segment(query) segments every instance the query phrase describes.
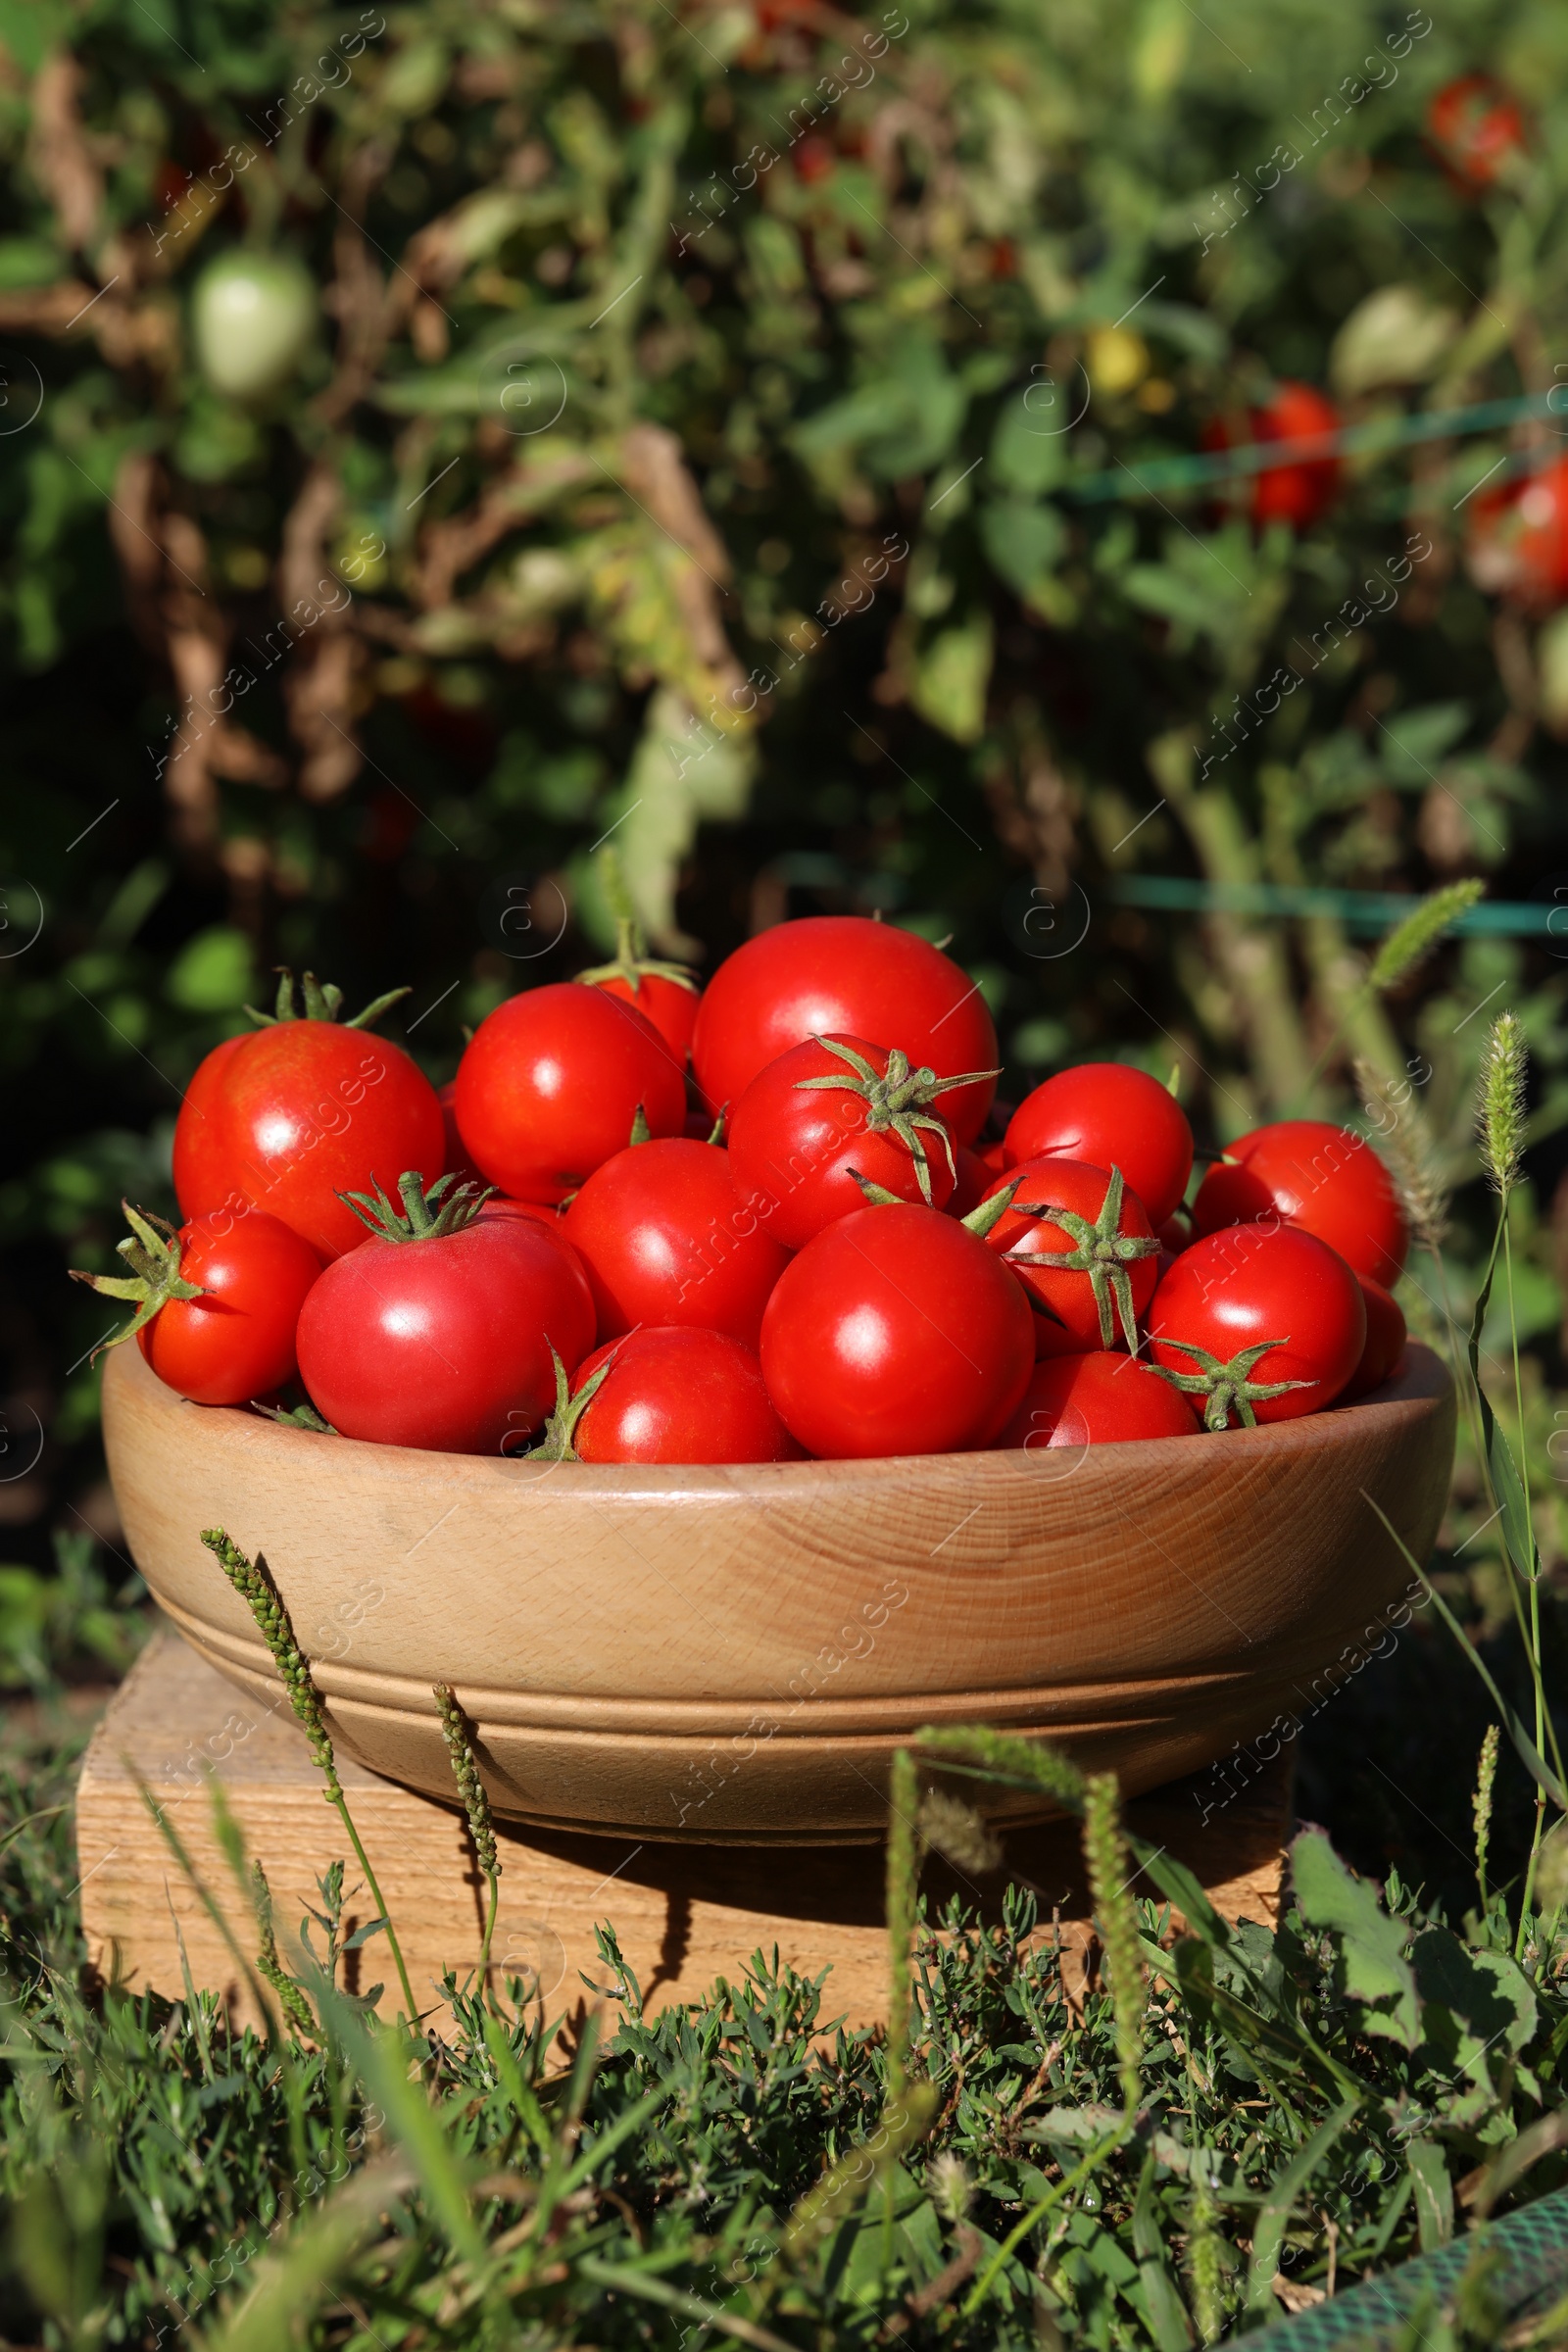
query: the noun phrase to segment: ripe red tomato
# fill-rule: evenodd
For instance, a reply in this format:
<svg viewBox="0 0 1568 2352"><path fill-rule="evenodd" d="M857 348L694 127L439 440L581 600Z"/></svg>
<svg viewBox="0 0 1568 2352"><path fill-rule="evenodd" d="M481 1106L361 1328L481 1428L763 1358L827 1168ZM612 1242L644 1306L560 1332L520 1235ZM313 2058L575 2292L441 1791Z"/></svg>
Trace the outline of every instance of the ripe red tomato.
<svg viewBox="0 0 1568 2352"><path fill-rule="evenodd" d="M800 1249L827 1224L867 1204L858 1176L907 1200L941 1208L950 1200L957 1174L954 1141L945 1109L964 1089L928 1071L911 1071L905 1056L857 1036L808 1039L762 1068L735 1104L729 1123L729 1151L737 1191L766 1206L769 1229L786 1248Z"/></svg>
<svg viewBox="0 0 1568 2352"><path fill-rule="evenodd" d="M616 960L576 974L578 983L593 985L640 1011L659 1031L685 1070L700 995L695 975L684 965L646 957L639 925L627 913L619 918Z"/></svg>
<svg viewBox="0 0 1568 2352"><path fill-rule="evenodd" d="M295 1331L301 1309L322 1267L317 1252L293 1229L274 1216L254 1209L220 1210L189 1221L177 1231L128 1210L135 1238L118 1245L130 1275L112 1278L76 1275L93 1288L135 1301L137 1313L113 1343L135 1335L143 1356L163 1383L199 1404L234 1405L265 1397L295 1376Z"/></svg>
<svg viewBox="0 0 1568 2352"><path fill-rule="evenodd" d="M1329 1244L1361 1275L1387 1284L1396 1280L1404 1263L1410 1236L1393 1177L1372 1145L1351 1132L1321 1120L1271 1122L1227 1146L1227 1158L1209 1167L1193 1207L1199 1235L1210 1235L1225 1226L1279 1219Z"/></svg>
<svg viewBox="0 0 1568 2352"><path fill-rule="evenodd" d="M486 1178L514 1199L559 1200L626 1145L639 1106L653 1137L679 1136L685 1123L686 1102L682 1066L650 1021L604 990L569 982L543 986L507 1000L483 1020L464 1054L456 1080L455 1105L462 1142Z"/></svg>
<svg viewBox="0 0 1568 2352"><path fill-rule="evenodd" d="M1507 87L1490 74L1474 73L1449 81L1433 97L1426 116L1427 140L1453 184L1469 193L1480 193L1496 182L1506 167L1526 150L1526 126L1523 109Z"/></svg>
<svg viewBox="0 0 1568 2352"><path fill-rule="evenodd" d="M570 1435L576 1457L586 1462L738 1463L799 1459L801 1453L772 1407L755 1351L718 1330L684 1327L640 1329L596 1350L580 1367L572 1385L573 1400L584 1394L602 1367L605 1376L575 1420Z"/></svg>
<svg viewBox="0 0 1568 2352"><path fill-rule="evenodd" d="M1156 1289L1147 1319L1151 1356L1201 1401L1207 1428L1230 1427L1232 1415L1245 1425L1285 1420L1318 1411L1334 1401L1355 1370L1366 1341L1366 1312L1358 1278L1336 1250L1307 1231L1285 1225L1236 1225L1199 1241L1180 1256Z"/></svg>
<svg viewBox="0 0 1568 2352"><path fill-rule="evenodd" d="M1404 1354L1407 1333L1405 1318L1397 1300L1380 1284L1359 1276L1367 1322L1366 1340L1358 1365L1340 1396L1339 1403L1347 1403L1373 1393L1395 1375Z"/></svg>
<svg viewBox="0 0 1568 2352"><path fill-rule="evenodd" d="M1063 1071L1040 1084L1019 1105L1008 1125L1004 1146L1006 1167L1054 1154L1101 1168L1118 1167L1156 1227L1171 1215L1183 1200L1193 1164L1194 1141L1187 1117L1168 1089L1143 1071L1120 1064L1086 1063Z"/></svg>
<svg viewBox="0 0 1568 2352"><path fill-rule="evenodd" d="M444 1141L441 1107L434 1089L404 1051L355 1026L313 1012L303 1019L285 1014L256 1032L222 1044L200 1064L177 1117L173 1147L173 1179L182 1211L188 1218L247 1204L281 1219L328 1260L357 1246L365 1230L337 1196L342 1192L393 1187L412 1168L430 1182L442 1171Z"/></svg>
<svg viewBox="0 0 1568 2352"><path fill-rule="evenodd" d="M1090 1445L1200 1434L1199 1418L1187 1399L1135 1355L1098 1350L1054 1358L1036 1365L1023 1400L994 1445L1000 1448L1075 1448Z"/></svg>
<svg viewBox="0 0 1568 2352"><path fill-rule="evenodd" d="M985 1159L966 1146L958 1145L956 1149L956 1180L952 1197L946 1204L948 1213L961 1218L967 1216L982 1200L990 1187L995 1172Z"/></svg>
<svg viewBox="0 0 1568 2352"><path fill-rule="evenodd" d="M595 1342L594 1309L586 1277L570 1246L527 1216L472 1214L472 1203L447 1200L436 1214L412 1184L403 1193L405 1215L389 1210L378 1231L324 1271L307 1299L298 1330L299 1372L318 1409L346 1437L423 1449L477 1453L507 1450L546 1420L557 1395L552 1348L569 1369Z"/></svg>
<svg viewBox="0 0 1568 2352"><path fill-rule="evenodd" d="M1472 505L1467 536L1467 562L1477 584L1490 593L1505 594L1529 609L1546 609L1568 599L1568 458L1559 458L1524 478L1480 495Z"/></svg>
<svg viewBox="0 0 1568 2352"><path fill-rule="evenodd" d="M833 1459L967 1450L987 1446L1020 1401L1033 1360L1031 1318L1020 1288L986 1245L957 1221L922 1206L873 1206L843 1217L819 1233L785 1269L764 1312L760 1354L769 1395L787 1428L808 1452Z"/></svg>
<svg viewBox="0 0 1568 2352"><path fill-rule="evenodd" d="M985 1198L993 1200L1012 1187L1012 1201L986 1233L987 1246L1006 1260L1034 1308L1035 1350L1042 1358L1137 1346L1137 1322L1156 1289L1158 1245L1141 1199L1110 1170L1054 1156L1027 1160L992 1184ZM1065 1212L1055 1217L1026 1213L1034 1205Z"/></svg>
<svg viewBox="0 0 1568 2352"><path fill-rule="evenodd" d="M564 1215L564 1230L581 1257L593 1292L601 1340L639 1327L692 1326L719 1331L756 1350L763 1307L789 1256L756 1204L736 1189L727 1152L706 1143L679 1137L633 1146L609 1159L584 1182Z"/></svg>
<svg viewBox="0 0 1568 2352"><path fill-rule="evenodd" d="M1258 529L1280 520L1300 532L1308 528L1335 503L1343 472L1338 458L1330 455L1296 460L1260 470L1250 477L1250 512ZM1264 407L1248 412L1249 438L1254 443L1311 441L1338 430L1342 420L1337 407L1310 384L1284 380ZM1223 419L1213 419L1202 434L1205 448L1220 451L1232 445L1231 429Z"/></svg>
<svg viewBox="0 0 1568 2352"><path fill-rule="evenodd" d="M819 184L833 175L837 160L834 148L829 141L815 134L808 134L794 146L792 157L795 173L804 184L810 186Z"/></svg>
<svg viewBox="0 0 1568 2352"><path fill-rule="evenodd" d="M930 1066L940 1077L993 1069L998 1059L995 1028L979 991L957 964L917 935L860 917L821 916L785 922L751 939L720 965L703 995L692 1040L693 1068L705 1099L714 1109L735 1103L762 1067L811 1036L844 1035L872 1039L905 1052L913 1067ZM987 1077L944 1099L943 1116L958 1142L972 1142L993 1100L995 1080Z"/></svg>

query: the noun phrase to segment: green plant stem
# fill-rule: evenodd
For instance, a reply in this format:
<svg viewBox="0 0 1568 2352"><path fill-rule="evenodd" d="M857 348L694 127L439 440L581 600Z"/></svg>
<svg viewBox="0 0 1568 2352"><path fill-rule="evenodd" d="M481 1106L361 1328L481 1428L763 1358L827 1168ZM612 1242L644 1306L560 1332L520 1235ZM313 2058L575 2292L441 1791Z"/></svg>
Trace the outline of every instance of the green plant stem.
<svg viewBox="0 0 1568 2352"><path fill-rule="evenodd" d="M1501 1228L1521 1476L1528 1525L1534 1527L1529 1459L1514 1291L1509 1211L1511 1195L1504 1194L1498 1217ZM1527 1643L1533 1686L1536 1746L1544 1753L1545 1742L1545 1707L1541 1641L1540 1573L1529 1578L1529 1628ZM1515 1944L1515 1962L1522 1960L1545 1821L1545 1795L1538 1785L1535 1793L1535 1820Z"/></svg>
<svg viewBox="0 0 1568 2352"><path fill-rule="evenodd" d="M996 2277L1021 2240L1080 2182L1122 2144L1131 2132L1134 2119L1128 2116L1108 2137L1088 2151L1077 2166L1043 2198L1028 2210L999 2246L962 2306L962 2317L968 2318L981 2306Z"/></svg>
<svg viewBox="0 0 1568 2352"><path fill-rule="evenodd" d="M487 1984L490 1957L499 1905L499 1874L488 1872L489 1889L489 1901L478 1965L478 1979L481 1988Z"/></svg>
<svg viewBox="0 0 1568 2352"><path fill-rule="evenodd" d="M377 1915L384 1920L388 1946L394 1959L411 2028L417 2028L419 2014L391 1917L354 1821L336 1773L332 1770L329 1776L328 1800L338 1812L365 1877Z"/></svg>

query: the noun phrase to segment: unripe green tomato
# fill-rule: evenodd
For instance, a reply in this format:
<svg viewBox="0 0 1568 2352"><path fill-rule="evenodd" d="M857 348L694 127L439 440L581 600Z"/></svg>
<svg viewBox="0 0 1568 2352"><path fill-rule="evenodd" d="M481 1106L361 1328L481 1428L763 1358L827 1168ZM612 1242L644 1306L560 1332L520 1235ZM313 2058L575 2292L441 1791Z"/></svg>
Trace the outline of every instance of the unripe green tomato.
<svg viewBox="0 0 1568 2352"><path fill-rule="evenodd" d="M201 273L192 296L192 325L196 358L210 385L220 394L241 401L261 398L282 386L294 373L312 339L318 313L318 290L309 272L294 257L235 251L214 260Z"/></svg>

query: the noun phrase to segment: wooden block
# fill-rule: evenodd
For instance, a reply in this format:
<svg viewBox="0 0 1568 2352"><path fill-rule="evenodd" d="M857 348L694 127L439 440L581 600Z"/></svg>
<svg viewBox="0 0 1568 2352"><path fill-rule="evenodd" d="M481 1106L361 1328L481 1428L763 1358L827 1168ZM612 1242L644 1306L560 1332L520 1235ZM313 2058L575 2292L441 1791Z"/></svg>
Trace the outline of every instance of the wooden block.
<svg viewBox="0 0 1568 2352"><path fill-rule="evenodd" d="M221 1991L237 2019L251 2013L233 1957L172 1854L136 1786L145 1782L248 1951L254 1929L214 1838L207 1776L216 1777L272 1886L279 1929L293 1931L344 1838L280 1687L270 1708L223 1679L172 1632L161 1630L115 1697L89 1746L80 1775L76 1826L84 1922L91 1957L102 1974L177 1998L183 1990L182 1949L196 1984ZM572 2010L591 1987L612 1988L594 1942L594 1926L611 1920L652 2009L701 1996L720 1974L734 1981L759 1947L809 1975L831 1966L823 2016L860 2026L886 2015L887 1966L881 1855L877 1848L681 1846L508 1828L498 1830L503 1861L495 1972L521 1976L553 2015ZM401 1939L416 1998L438 2004L441 1973L470 1971L478 1958L484 1893L459 1813L340 1758L341 1779ZM1131 1826L1188 1863L1225 1915L1273 1921L1290 1808L1289 1770L1285 1755L1220 1806L1212 1778L1168 1784L1128 1806ZM1089 1938L1076 1828L1056 1824L1008 1832L1004 1868L975 1886L933 1857L922 1883L935 1901L956 1888L994 1917L1008 1877L1038 1890L1043 1919L1058 1918L1064 1943L1081 1956ZM361 1955L367 1984L392 1974L379 1937ZM371 1915L363 1886L349 1908L360 1921Z"/></svg>

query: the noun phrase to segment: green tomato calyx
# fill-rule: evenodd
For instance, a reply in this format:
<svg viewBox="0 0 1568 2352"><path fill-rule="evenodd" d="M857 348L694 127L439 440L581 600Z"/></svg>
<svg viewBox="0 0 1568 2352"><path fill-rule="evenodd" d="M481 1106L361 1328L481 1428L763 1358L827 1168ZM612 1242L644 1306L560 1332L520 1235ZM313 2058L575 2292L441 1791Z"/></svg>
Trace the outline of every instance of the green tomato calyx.
<svg viewBox="0 0 1568 2352"><path fill-rule="evenodd" d="M426 1188L419 1170L409 1170L400 1177L398 1189L403 1207L400 1213L377 1181L371 1194L341 1192L337 1195L375 1238L398 1244L447 1237L473 1224L484 1202L492 1197L496 1189L467 1182L459 1185L455 1175L444 1175Z"/></svg>
<svg viewBox="0 0 1568 2352"><path fill-rule="evenodd" d="M1128 1264L1156 1253L1160 1245L1154 1236L1128 1236L1120 1230L1125 1184L1120 1170L1113 1165L1099 1217L1092 1223L1077 1213L1053 1203L1015 1202L1019 1214L1049 1219L1069 1236L1074 1249L1063 1252L1034 1252L1018 1250L1005 1252L1008 1261L1022 1266L1083 1272L1088 1276L1099 1316L1102 1346L1108 1350L1114 1347L1117 1318L1128 1349L1135 1351L1139 1345Z"/></svg>
<svg viewBox="0 0 1568 2352"><path fill-rule="evenodd" d="M1203 1421L1210 1433L1227 1430L1233 1410L1241 1426L1256 1427L1255 1402L1269 1400L1295 1390L1320 1385L1314 1380L1291 1380L1269 1383L1254 1382L1250 1375L1264 1354L1291 1344L1289 1335L1250 1346L1224 1362L1200 1347L1161 1336L1159 1344L1195 1357L1196 1369L1186 1373L1153 1363L1149 1367L1182 1393L1204 1396Z"/></svg>
<svg viewBox="0 0 1568 2352"><path fill-rule="evenodd" d="M951 1134L942 1120L927 1114L926 1106L941 1094L1000 1075L999 1071L974 1072L942 1079L929 1067L912 1068L906 1054L896 1048L889 1050L885 1072L881 1074L855 1048L815 1034L810 1041L847 1064L847 1075L826 1075L795 1081L797 1090L850 1092L860 1096L866 1104L864 1124L868 1131L894 1134L912 1157L921 1198L926 1206L933 1205L929 1161L923 1138L927 1133L940 1139L951 1177L956 1182L956 1166Z"/></svg>
<svg viewBox="0 0 1568 2352"><path fill-rule="evenodd" d="M297 1008L296 988L293 972L287 967L279 967L279 983L273 1011L269 1014L247 1004L243 1009L258 1027L278 1025L301 1019L337 1023L343 1002L343 991L331 983L320 984L313 973L305 972L300 985L304 1006L303 1013ZM341 1025L353 1029L368 1029L394 1004L413 992L407 986L384 994Z"/></svg>
<svg viewBox="0 0 1568 2352"><path fill-rule="evenodd" d="M94 1362L100 1352L132 1337L145 1328L171 1299L193 1299L207 1295L202 1286L191 1283L180 1274L181 1245L176 1228L161 1217L132 1208L126 1200L121 1205L133 1231L117 1245L117 1251L130 1269L130 1275L117 1278L73 1268L70 1275L102 1295L134 1303L136 1312L123 1327L95 1345L89 1360Z"/></svg>

